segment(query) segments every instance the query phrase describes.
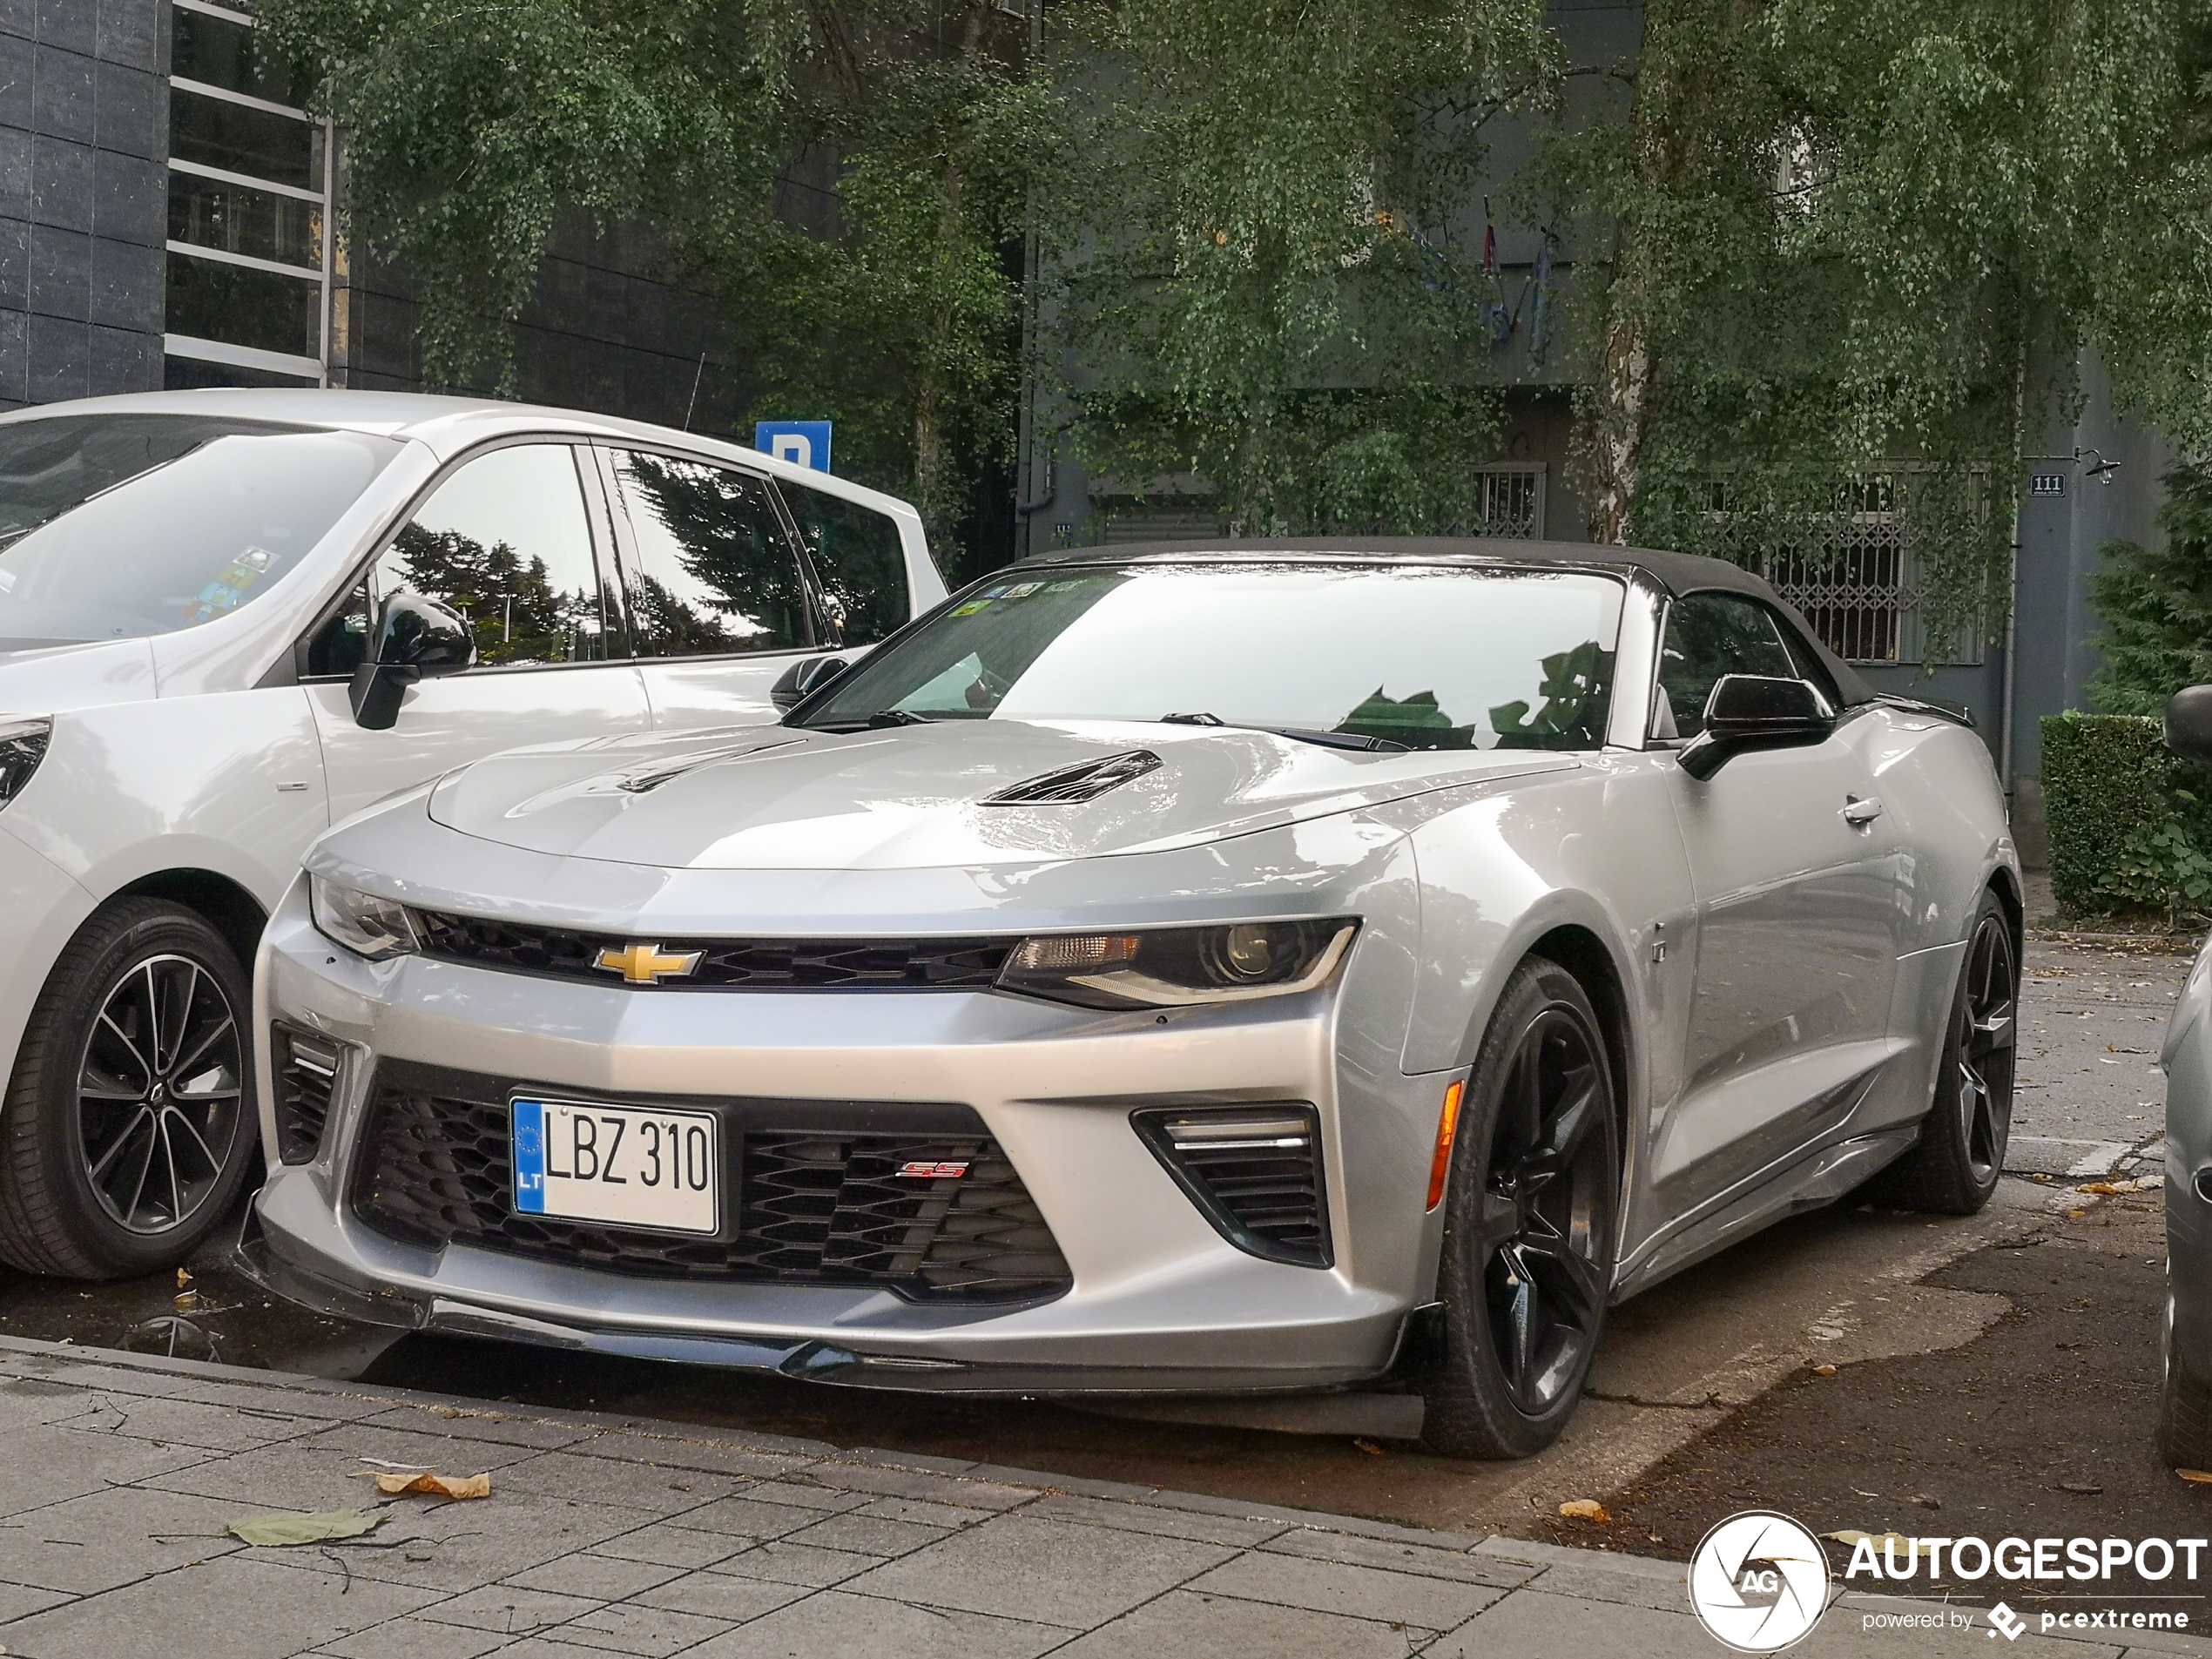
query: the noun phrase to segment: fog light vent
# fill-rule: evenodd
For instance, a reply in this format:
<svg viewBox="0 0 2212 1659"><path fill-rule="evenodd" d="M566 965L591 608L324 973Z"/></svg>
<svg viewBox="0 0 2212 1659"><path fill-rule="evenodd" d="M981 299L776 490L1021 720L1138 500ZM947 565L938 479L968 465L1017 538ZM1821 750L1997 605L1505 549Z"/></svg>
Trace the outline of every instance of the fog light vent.
<svg viewBox="0 0 2212 1659"><path fill-rule="evenodd" d="M330 1112L341 1063L341 1045L320 1035L278 1023L272 1029L272 1064L274 1076L275 1115L280 1161L288 1165L307 1164L317 1156Z"/></svg>
<svg viewBox="0 0 2212 1659"><path fill-rule="evenodd" d="M1239 1248L1265 1259L1305 1267L1328 1267L1333 1259L1328 1227L1317 1111L1301 1102L1251 1107L1139 1111L1131 1118L1137 1133L1223 1236Z"/></svg>
<svg viewBox="0 0 2212 1659"><path fill-rule="evenodd" d="M2197 1197L2208 1204L2212 1204L2212 1168L2198 1170L2194 1178L2193 1184Z"/></svg>

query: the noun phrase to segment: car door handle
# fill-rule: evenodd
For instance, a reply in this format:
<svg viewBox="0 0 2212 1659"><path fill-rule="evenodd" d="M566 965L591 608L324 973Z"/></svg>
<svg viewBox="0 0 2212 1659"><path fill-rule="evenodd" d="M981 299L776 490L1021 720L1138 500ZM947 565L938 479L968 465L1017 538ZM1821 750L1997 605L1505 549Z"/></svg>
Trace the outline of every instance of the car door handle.
<svg viewBox="0 0 2212 1659"><path fill-rule="evenodd" d="M1855 827L1865 827L1882 814L1885 806L1877 798L1862 798L1848 794L1840 813L1845 821Z"/></svg>

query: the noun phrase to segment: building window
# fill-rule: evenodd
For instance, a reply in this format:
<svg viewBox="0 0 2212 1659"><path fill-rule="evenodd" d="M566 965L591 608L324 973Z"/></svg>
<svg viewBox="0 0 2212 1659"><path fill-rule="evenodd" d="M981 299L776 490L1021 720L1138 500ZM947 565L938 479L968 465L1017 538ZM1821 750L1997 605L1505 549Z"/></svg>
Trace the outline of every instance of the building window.
<svg viewBox="0 0 2212 1659"><path fill-rule="evenodd" d="M307 80L256 43L250 0L173 0L165 380L169 386L327 384L333 136L328 124L307 113Z"/></svg>
<svg viewBox="0 0 2212 1659"><path fill-rule="evenodd" d="M1543 463L1507 462L1476 468L1480 489L1480 520L1477 533L1482 536L1541 540L1544 535L1546 467Z"/></svg>
<svg viewBox="0 0 2212 1659"><path fill-rule="evenodd" d="M1828 543L1816 558L1800 551L1755 556L1744 562L1800 612L1830 649L1848 663L1871 665L1906 664L1979 665L1983 658L1983 644L1979 629L1951 640L1947 651L1932 654L1922 616L1911 540L1897 496L1898 479L1891 474L1867 476L1853 489L1835 520Z"/></svg>

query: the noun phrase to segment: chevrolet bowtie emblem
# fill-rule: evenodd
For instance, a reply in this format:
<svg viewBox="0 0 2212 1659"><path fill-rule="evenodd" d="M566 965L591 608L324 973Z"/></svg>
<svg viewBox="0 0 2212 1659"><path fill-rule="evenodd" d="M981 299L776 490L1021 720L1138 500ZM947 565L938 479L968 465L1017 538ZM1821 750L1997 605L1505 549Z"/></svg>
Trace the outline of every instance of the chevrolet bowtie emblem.
<svg viewBox="0 0 2212 1659"><path fill-rule="evenodd" d="M600 951L595 964L597 968L620 974L630 984L656 984L664 978L690 975L702 958L704 951L663 954L659 944L633 943L621 950L607 949Z"/></svg>

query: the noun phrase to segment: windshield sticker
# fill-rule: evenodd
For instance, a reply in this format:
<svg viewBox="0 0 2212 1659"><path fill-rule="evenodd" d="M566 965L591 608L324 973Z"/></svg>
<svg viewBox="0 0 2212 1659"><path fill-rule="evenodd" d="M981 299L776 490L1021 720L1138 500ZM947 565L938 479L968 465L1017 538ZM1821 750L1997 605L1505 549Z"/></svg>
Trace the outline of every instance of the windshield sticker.
<svg viewBox="0 0 2212 1659"><path fill-rule="evenodd" d="M182 618L186 624L195 624L236 607L244 599L244 590L267 571L274 556L265 549L249 546L227 565L215 581L209 583L185 609Z"/></svg>
<svg viewBox="0 0 2212 1659"><path fill-rule="evenodd" d="M975 614L985 609L992 603L994 595L985 595L956 608L950 613L953 617L966 617Z"/></svg>

